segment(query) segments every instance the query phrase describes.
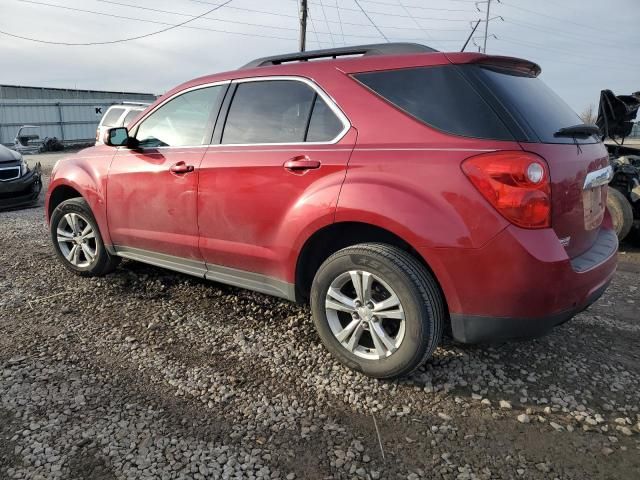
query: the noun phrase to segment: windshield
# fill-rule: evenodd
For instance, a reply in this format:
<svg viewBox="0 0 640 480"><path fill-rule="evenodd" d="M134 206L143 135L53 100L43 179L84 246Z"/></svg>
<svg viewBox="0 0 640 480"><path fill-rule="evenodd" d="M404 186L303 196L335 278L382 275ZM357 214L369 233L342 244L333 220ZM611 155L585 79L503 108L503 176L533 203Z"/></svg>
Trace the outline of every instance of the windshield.
<svg viewBox="0 0 640 480"><path fill-rule="evenodd" d="M562 128L578 125L584 123L579 117L568 105L539 78L521 75L510 71L483 67L478 69L479 75L483 81L505 106L517 119L518 123L527 125L543 143L573 143L577 141L581 143L594 143L598 141L598 137L592 136L586 138L560 137L553 135Z"/></svg>

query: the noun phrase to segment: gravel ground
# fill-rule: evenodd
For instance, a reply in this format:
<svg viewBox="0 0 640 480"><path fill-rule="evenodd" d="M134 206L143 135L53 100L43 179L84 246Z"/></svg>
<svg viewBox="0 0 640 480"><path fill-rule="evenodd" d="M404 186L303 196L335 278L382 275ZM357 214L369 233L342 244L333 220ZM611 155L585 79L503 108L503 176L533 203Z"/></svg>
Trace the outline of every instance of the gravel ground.
<svg viewBox="0 0 640 480"><path fill-rule="evenodd" d="M466 346L445 342L431 361L407 379L391 382L368 379L339 365L320 345L307 309L277 299L127 261L113 274L99 280L72 276L55 260L43 220L42 207L0 214L0 479L68 479L341 478L550 479L640 479L640 290L640 251L626 248L612 286L596 305L542 339L489 346Z"/></svg>

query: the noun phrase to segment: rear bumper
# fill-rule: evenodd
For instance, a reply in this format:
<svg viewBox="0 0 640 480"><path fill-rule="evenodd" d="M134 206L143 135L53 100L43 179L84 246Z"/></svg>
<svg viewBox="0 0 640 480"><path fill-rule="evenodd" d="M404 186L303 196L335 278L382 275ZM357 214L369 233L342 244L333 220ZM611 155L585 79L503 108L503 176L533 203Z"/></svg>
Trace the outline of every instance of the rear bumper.
<svg viewBox="0 0 640 480"><path fill-rule="evenodd" d="M42 188L40 168L38 164L35 168L20 178L13 181L5 182L0 182L0 209L9 209L32 204L37 200Z"/></svg>
<svg viewBox="0 0 640 480"><path fill-rule="evenodd" d="M510 339L535 338L545 334L555 327L566 322L598 300L610 283L610 278L605 284L601 286L588 297L584 305L580 305L568 310L536 318L522 318L488 317L458 314L451 314L451 323L453 338L463 343L478 343L493 342Z"/></svg>
<svg viewBox="0 0 640 480"><path fill-rule="evenodd" d="M617 239L613 231L603 225L596 241L590 250L571 260L552 229L527 230L509 226L481 249L432 249L423 251L442 287L449 308L454 339L462 342L471 343L540 336L553 327L568 320L597 300L605 290L615 272L617 261Z"/></svg>

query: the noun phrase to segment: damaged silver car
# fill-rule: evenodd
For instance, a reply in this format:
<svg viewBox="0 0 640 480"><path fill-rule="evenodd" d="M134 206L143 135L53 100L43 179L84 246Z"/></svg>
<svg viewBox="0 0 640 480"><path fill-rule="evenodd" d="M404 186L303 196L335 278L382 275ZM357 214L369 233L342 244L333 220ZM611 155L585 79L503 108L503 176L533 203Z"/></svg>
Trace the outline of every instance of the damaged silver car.
<svg viewBox="0 0 640 480"><path fill-rule="evenodd" d="M35 164L32 169L27 162L19 152L9 149L0 144L0 209L5 209L25 206L36 203L42 188L41 169L40 163Z"/></svg>

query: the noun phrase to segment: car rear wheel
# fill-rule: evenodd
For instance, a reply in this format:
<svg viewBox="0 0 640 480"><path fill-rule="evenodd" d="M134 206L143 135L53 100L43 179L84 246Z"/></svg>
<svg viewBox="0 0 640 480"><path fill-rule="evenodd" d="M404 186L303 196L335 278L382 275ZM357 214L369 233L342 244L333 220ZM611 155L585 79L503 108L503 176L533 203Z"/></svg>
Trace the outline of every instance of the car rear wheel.
<svg viewBox="0 0 640 480"><path fill-rule="evenodd" d="M120 261L119 257L110 255L105 248L97 223L86 201L81 198L74 198L63 202L57 206L51 217L50 231L55 251L59 259L66 268L81 276L98 276L106 274L114 270Z"/></svg>
<svg viewBox="0 0 640 480"><path fill-rule="evenodd" d="M336 252L321 265L314 279L311 294L311 304L314 323L324 345L340 362L369 376L380 378L392 378L407 375L430 357L440 341L444 322L444 305L436 282L428 270L413 257L404 251L392 246L381 244L360 244Z"/></svg>
<svg viewBox="0 0 640 480"><path fill-rule="evenodd" d="M631 205L625 196L619 191L609 186L607 197L607 206L611 215L614 227L619 240L620 242L627 237L633 225L633 210Z"/></svg>

